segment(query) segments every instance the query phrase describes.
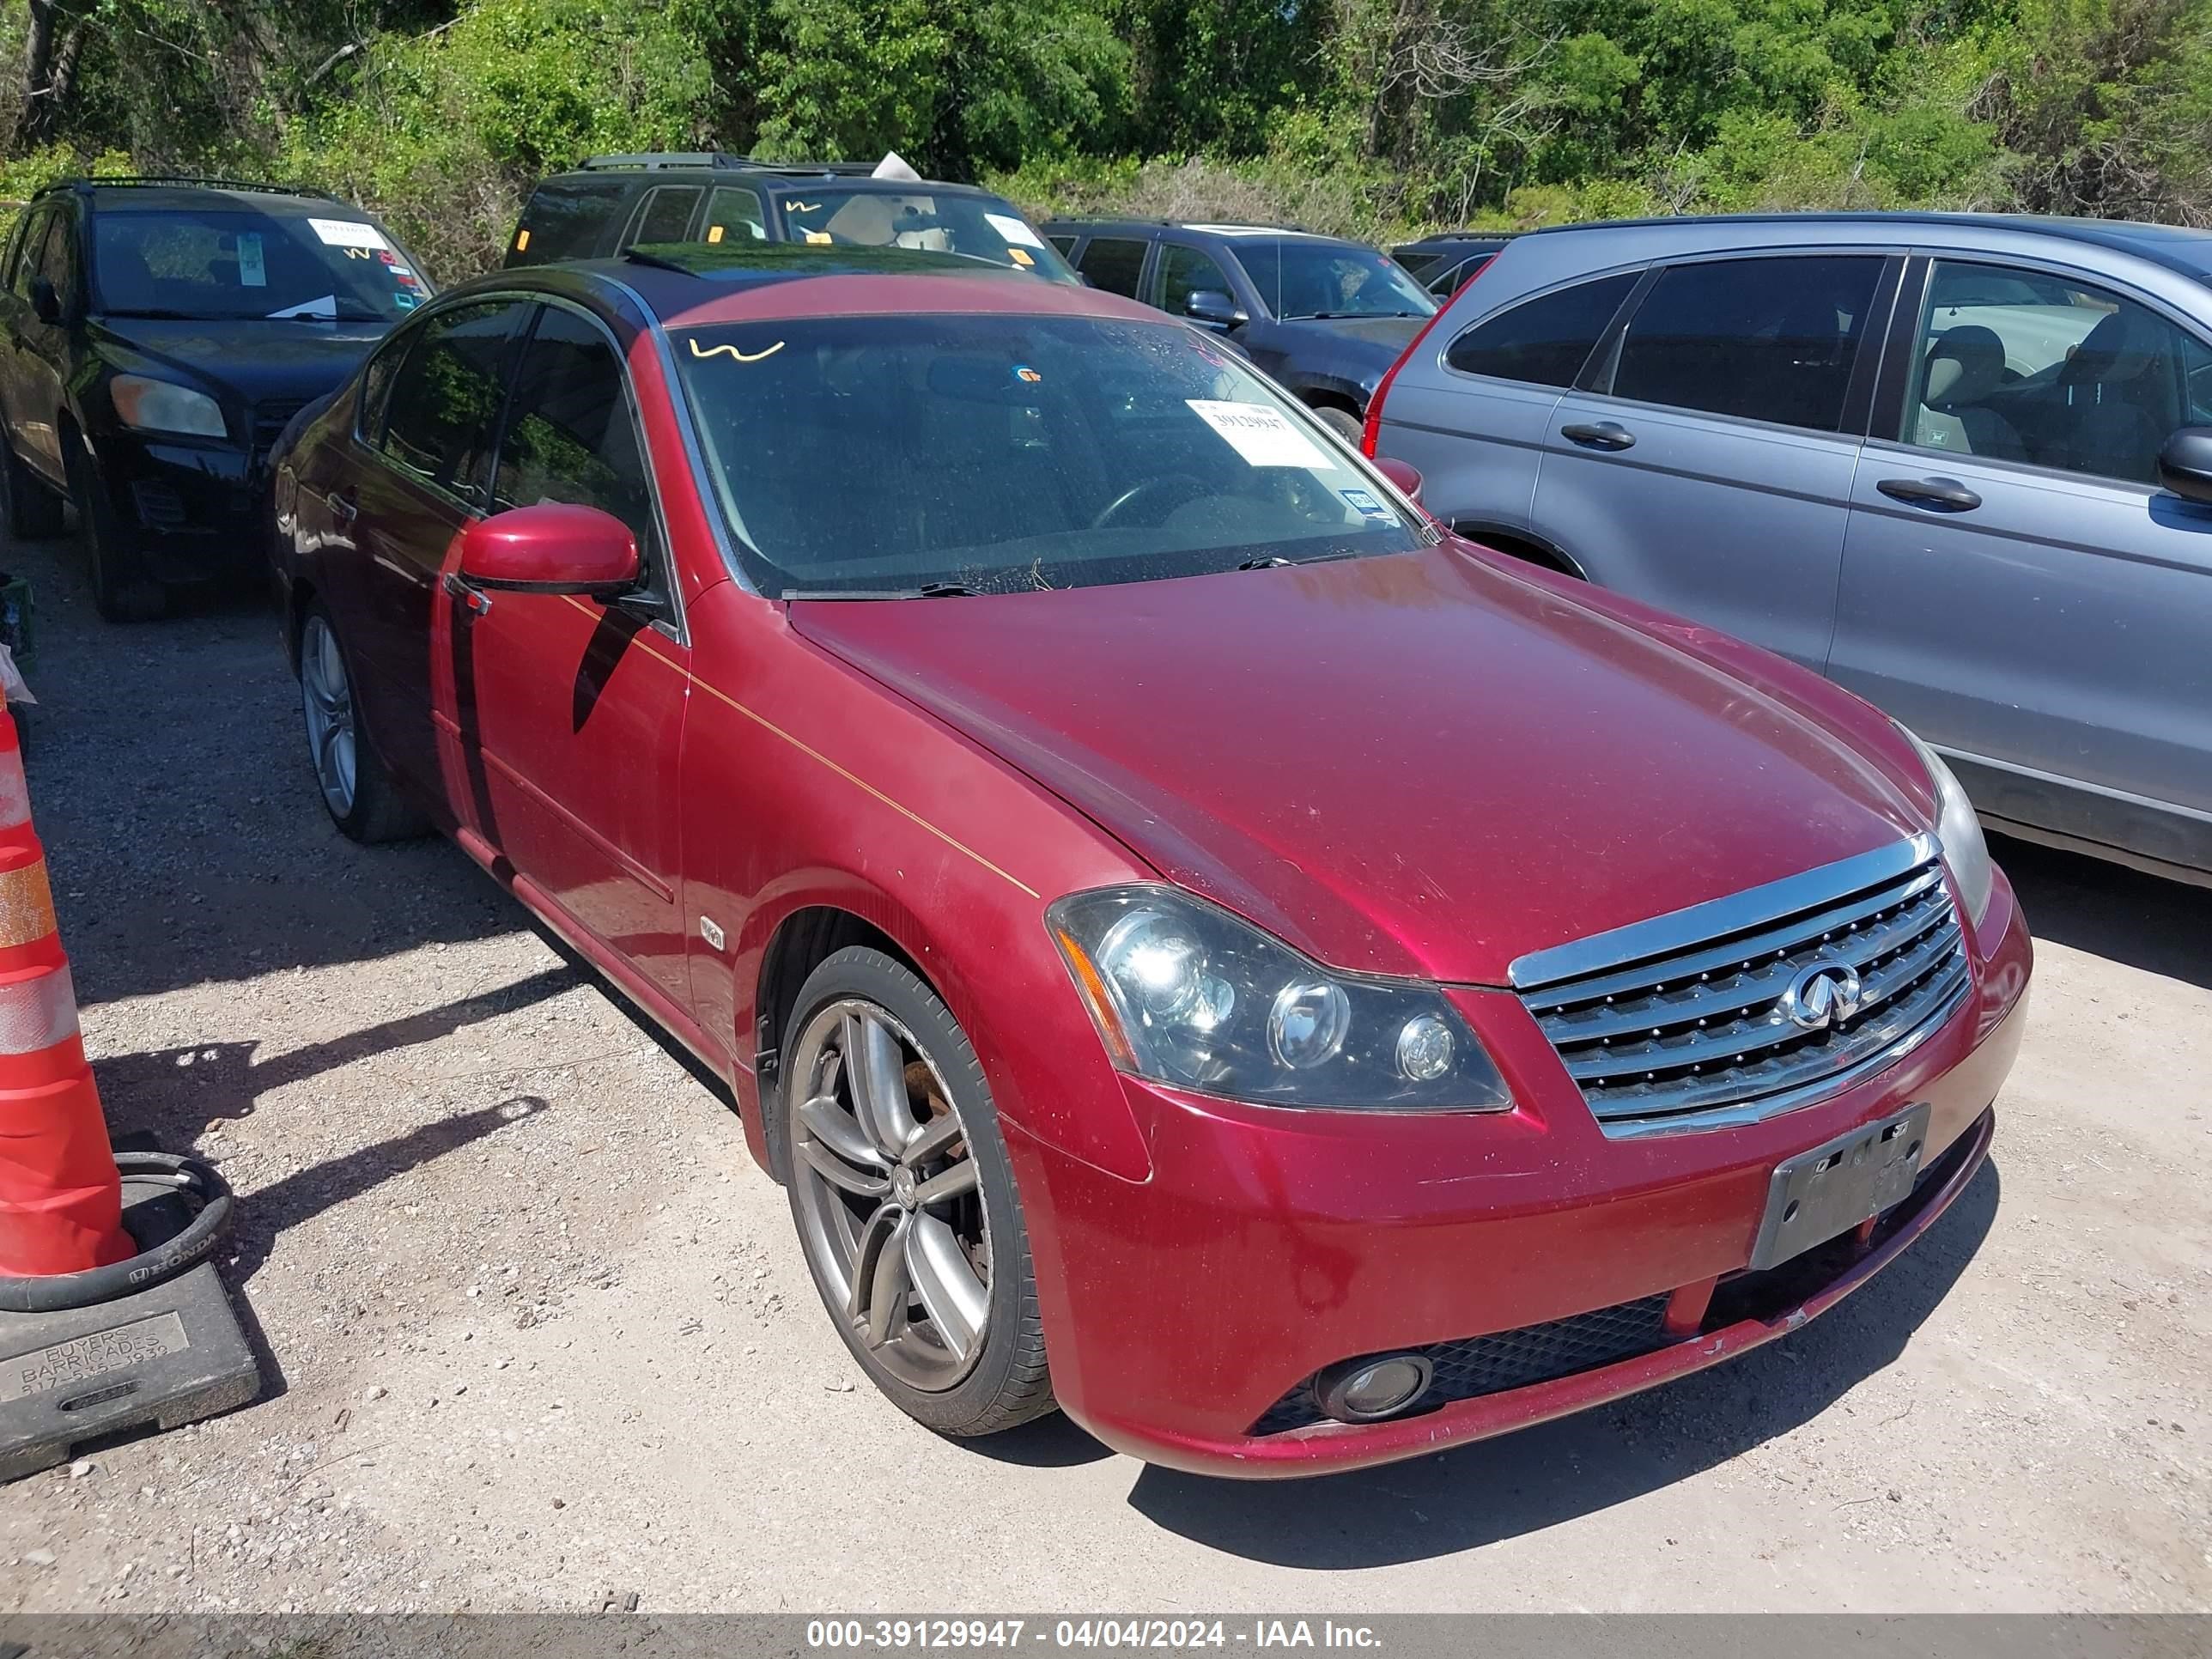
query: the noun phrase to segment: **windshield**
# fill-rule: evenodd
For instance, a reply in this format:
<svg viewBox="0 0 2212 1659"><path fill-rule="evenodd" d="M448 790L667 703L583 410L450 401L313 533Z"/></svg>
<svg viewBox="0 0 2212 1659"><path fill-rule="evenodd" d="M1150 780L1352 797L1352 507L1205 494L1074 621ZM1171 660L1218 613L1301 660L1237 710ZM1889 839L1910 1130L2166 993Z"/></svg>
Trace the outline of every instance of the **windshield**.
<svg viewBox="0 0 2212 1659"><path fill-rule="evenodd" d="M374 226L333 203L325 216L277 216L241 209L139 210L104 209L94 216L94 276L98 308L104 314L213 319L395 320L428 297L431 290L410 258Z"/></svg>
<svg viewBox="0 0 2212 1659"><path fill-rule="evenodd" d="M1237 568L1405 551L1431 538L1383 483L1304 412L1214 343L1180 325L995 315L850 317L720 325L676 331L672 343L714 487L754 581L767 593L816 597L999 592L1142 581Z"/></svg>
<svg viewBox="0 0 2212 1659"><path fill-rule="evenodd" d="M1437 301L1401 266L1376 250L1316 239L1285 239L1249 242L1240 240L1234 244L1234 252L1273 316L1283 320L1307 318L1428 317L1437 309Z"/></svg>
<svg viewBox="0 0 2212 1659"><path fill-rule="evenodd" d="M803 192L784 196L781 204L790 241L805 243L901 247L951 252L1024 270L1072 285L1080 281L1057 251L1046 242L1011 204L990 195L931 191L925 187L900 192L808 185Z"/></svg>

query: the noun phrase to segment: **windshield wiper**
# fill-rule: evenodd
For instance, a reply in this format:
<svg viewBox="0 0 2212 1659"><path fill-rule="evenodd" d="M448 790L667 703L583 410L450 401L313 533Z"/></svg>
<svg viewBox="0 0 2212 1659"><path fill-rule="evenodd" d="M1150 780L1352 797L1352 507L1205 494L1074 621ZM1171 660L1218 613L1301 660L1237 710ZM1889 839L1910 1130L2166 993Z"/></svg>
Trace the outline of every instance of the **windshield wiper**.
<svg viewBox="0 0 2212 1659"><path fill-rule="evenodd" d="M956 580L933 580L915 587L897 589L784 588L781 596L786 602L805 600L876 600L972 596L983 591Z"/></svg>
<svg viewBox="0 0 2212 1659"><path fill-rule="evenodd" d="M1239 571L1340 561L1362 556L1352 550L1339 550L1317 554L1304 558L1294 559L1279 555L1256 556L1240 563L1237 568Z"/></svg>
<svg viewBox="0 0 2212 1659"><path fill-rule="evenodd" d="M222 319L173 309L148 307L144 308L111 308L99 314L103 318L120 318L169 320L222 320Z"/></svg>
<svg viewBox="0 0 2212 1659"><path fill-rule="evenodd" d="M1236 568L1240 570L1251 570L1273 567L1287 566L1294 562L1286 557L1278 555L1268 555L1252 557L1239 563Z"/></svg>
<svg viewBox="0 0 2212 1659"><path fill-rule="evenodd" d="M1399 310L1384 312L1327 311L1295 314L1281 319L1288 320L1382 319L1423 317L1432 313Z"/></svg>

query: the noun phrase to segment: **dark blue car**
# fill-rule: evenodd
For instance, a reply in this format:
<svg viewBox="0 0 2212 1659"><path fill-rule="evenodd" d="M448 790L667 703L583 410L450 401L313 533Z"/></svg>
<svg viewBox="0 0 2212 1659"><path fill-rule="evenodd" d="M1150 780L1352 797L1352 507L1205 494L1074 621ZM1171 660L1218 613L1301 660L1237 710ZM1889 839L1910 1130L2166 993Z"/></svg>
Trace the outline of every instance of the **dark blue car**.
<svg viewBox="0 0 2212 1659"><path fill-rule="evenodd" d="M1092 285L1139 300L1225 335L1275 380L1345 434L1356 441L1374 387L1437 307L1435 300L1401 266L1373 248L1347 240L1279 228L1129 221L1053 221L1045 234Z"/></svg>

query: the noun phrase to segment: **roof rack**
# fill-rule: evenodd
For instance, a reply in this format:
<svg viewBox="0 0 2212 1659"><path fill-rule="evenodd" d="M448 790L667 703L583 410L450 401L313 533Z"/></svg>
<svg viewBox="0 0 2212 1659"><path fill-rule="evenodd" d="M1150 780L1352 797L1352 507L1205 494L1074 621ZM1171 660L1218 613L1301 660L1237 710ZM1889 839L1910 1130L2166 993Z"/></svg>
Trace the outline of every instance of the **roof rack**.
<svg viewBox="0 0 2212 1659"><path fill-rule="evenodd" d="M717 150L686 152L647 152L605 155L586 157L578 165L580 171L641 170L713 168L747 171L800 177L832 175L863 177L872 175L877 164L866 162L776 162Z"/></svg>
<svg viewBox="0 0 2212 1659"><path fill-rule="evenodd" d="M586 157L579 165L580 170L646 169L683 167L749 167L759 165L749 156L718 151L613 153Z"/></svg>
<svg viewBox="0 0 2212 1659"><path fill-rule="evenodd" d="M40 192L82 185L103 186L189 186L312 198L337 202L343 199L328 191L305 186L186 174L94 174L77 178L58 179L44 187Z"/></svg>

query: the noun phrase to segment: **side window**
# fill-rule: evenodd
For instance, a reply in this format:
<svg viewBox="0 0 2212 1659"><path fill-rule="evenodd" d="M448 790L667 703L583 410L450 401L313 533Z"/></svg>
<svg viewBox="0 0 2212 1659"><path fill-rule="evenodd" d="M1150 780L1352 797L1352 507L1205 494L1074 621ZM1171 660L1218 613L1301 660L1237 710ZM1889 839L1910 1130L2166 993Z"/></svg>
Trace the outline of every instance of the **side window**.
<svg viewBox="0 0 2212 1659"><path fill-rule="evenodd" d="M1444 354L1448 366L1462 373L1560 388L1571 386L1590 353L1638 279L1639 272L1625 272L1562 289L1512 307L1457 336Z"/></svg>
<svg viewBox="0 0 2212 1659"><path fill-rule="evenodd" d="M1901 441L1929 450L2030 463L2085 475L2146 483L2155 483L2157 453L2174 428L2212 419L2212 352L2203 342L2139 303L2100 288L2040 271L1939 260L1931 271L1905 406Z"/></svg>
<svg viewBox="0 0 2212 1659"><path fill-rule="evenodd" d="M634 218L629 233L623 239L623 246L684 241L702 192L698 186L659 186L647 194Z"/></svg>
<svg viewBox="0 0 2212 1659"><path fill-rule="evenodd" d="M15 261L9 272L9 284L13 292L25 299L28 298L32 276L37 273L43 244L53 217L51 210L33 209L28 214L15 247Z"/></svg>
<svg viewBox="0 0 2212 1659"><path fill-rule="evenodd" d="M1049 234L1048 239L1064 257L1071 256L1079 239L1075 234L1063 233Z"/></svg>
<svg viewBox="0 0 2212 1659"><path fill-rule="evenodd" d="M1078 269L1097 288L1133 299L1136 298L1148 245L1144 240L1094 236L1086 246Z"/></svg>
<svg viewBox="0 0 2212 1659"><path fill-rule="evenodd" d="M1754 258L1677 265L1662 271L1627 326L1610 391L1620 398L1819 430L1836 429L1883 261L1875 255Z"/></svg>
<svg viewBox="0 0 2212 1659"><path fill-rule="evenodd" d="M655 561L657 539L652 494L621 362L605 334L589 320L565 309L549 306L542 311L517 373L492 491L493 511L555 501L599 507L629 526L649 570Z"/></svg>
<svg viewBox="0 0 2212 1659"><path fill-rule="evenodd" d="M380 447L386 415L396 375L421 331L413 331L388 340L376 350L364 371L356 412L355 430L357 437L374 447Z"/></svg>
<svg viewBox="0 0 2212 1659"><path fill-rule="evenodd" d="M1174 315L1184 315L1189 295L1194 292L1209 291L1234 295L1235 290L1222 268L1208 255L1194 248L1167 243L1161 247L1158 270L1154 281L1157 306Z"/></svg>
<svg viewBox="0 0 2212 1659"><path fill-rule="evenodd" d="M629 184L618 176L596 179L566 179L540 186L530 198L507 260L510 264L531 264L568 258L588 258L605 251L605 237L620 210Z"/></svg>
<svg viewBox="0 0 2212 1659"><path fill-rule="evenodd" d="M515 301L458 307L433 318L422 328L392 381L380 449L395 465L425 484L455 496L471 507L482 508L489 480L492 448L516 321L525 307Z"/></svg>
<svg viewBox="0 0 2212 1659"><path fill-rule="evenodd" d="M81 289L80 270L74 220L67 209L57 209L52 216L52 228L44 240L38 268L52 283L64 314L68 314Z"/></svg>
<svg viewBox="0 0 2212 1659"><path fill-rule="evenodd" d="M767 235L761 202L755 191L734 186L720 186L712 191L702 238L708 244L719 244L725 240L765 241Z"/></svg>

